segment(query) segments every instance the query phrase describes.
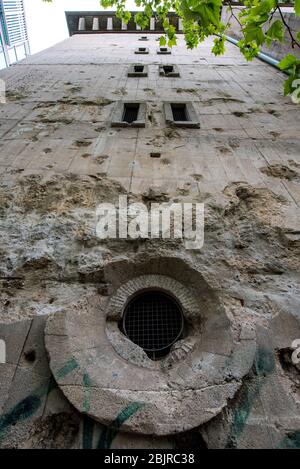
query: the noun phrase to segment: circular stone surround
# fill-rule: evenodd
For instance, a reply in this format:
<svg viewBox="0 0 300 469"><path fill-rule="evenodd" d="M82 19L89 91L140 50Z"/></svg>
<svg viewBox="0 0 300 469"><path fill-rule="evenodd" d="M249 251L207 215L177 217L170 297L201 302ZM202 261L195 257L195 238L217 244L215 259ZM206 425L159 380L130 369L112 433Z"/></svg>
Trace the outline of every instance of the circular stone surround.
<svg viewBox="0 0 300 469"><path fill-rule="evenodd" d="M157 435L167 435L185 431L203 424L218 414L241 386L243 377L248 373L253 363L256 346L254 331L246 327L242 327L238 338L233 336L230 322L224 309L209 286L202 288L199 299L187 286L166 275L141 275L120 286L109 300L96 296L89 297L49 318L45 332L46 347L49 353L51 370L60 388L71 403L80 411L106 425L112 424L119 415L126 416L122 425L123 431ZM118 323L128 302L136 293L148 289L159 289L174 297L179 302L189 326L187 337L174 344L169 355L158 361L151 361L144 351L125 337L118 328ZM199 282L204 280L199 272Z"/></svg>
<svg viewBox="0 0 300 469"><path fill-rule="evenodd" d="M152 361L143 350L128 339L125 335L120 332L119 323L122 319L124 311L129 303L138 293L154 290L165 293L176 301L181 309L185 319L190 325L190 331L188 340L182 340L174 345L166 358L164 359L163 364L178 361L178 355L182 355L181 351L187 350L190 351L201 335L201 325L202 319L197 302L193 295L186 287L176 280L164 275L143 275L130 280L121 286L112 297L109 303L107 311L106 333L116 352L126 360L138 366L153 369L161 369L161 363Z"/></svg>

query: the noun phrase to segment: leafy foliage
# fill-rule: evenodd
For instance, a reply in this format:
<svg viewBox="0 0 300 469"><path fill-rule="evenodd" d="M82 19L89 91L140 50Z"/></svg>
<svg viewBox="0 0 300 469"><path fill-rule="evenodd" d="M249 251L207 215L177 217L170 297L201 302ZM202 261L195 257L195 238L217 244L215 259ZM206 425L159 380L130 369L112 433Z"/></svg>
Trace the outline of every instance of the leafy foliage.
<svg viewBox="0 0 300 469"><path fill-rule="evenodd" d="M293 49L300 48L300 31L295 33L291 30L281 9L282 2L278 4L278 0L244 0L244 8L237 11L230 0L225 2L229 12L229 19L226 24L221 21L221 13L223 4L223 0L135 0L136 5L142 9L134 17L134 22L143 29L148 29L151 17L155 17L162 22L165 34L160 38L160 45L167 45L171 47L176 45L176 32L174 26L170 24L167 18L170 11L176 12L182 20L184 35L188 50L195 48L209 36L216 35L211 52L217 56L225 53L226 32L230 27L232 20L238 21L243 37L237 44L241 52L249 62L259 54L262 45L270 47L274 41L280 42L289 41ZM290 94L294 91L293 82L300 78L300 61L293 55L289 53L280 63L280 69L289 74L289 78L285 81L284 90L285 94ZM131 19L131 13L126 10L126 0L100 0L100 5L105 8L115 8L117 17L127 24ZM300 0L292 0L294 4L294 12L296 16L300 16ZM49 2L53 0L43 0Z"/></svg>

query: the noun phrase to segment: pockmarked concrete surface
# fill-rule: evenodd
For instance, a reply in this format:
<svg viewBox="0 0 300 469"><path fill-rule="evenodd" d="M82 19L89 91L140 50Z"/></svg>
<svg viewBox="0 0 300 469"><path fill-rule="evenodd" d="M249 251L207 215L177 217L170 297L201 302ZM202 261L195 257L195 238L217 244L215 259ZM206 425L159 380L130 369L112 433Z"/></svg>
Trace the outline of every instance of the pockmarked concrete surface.
<svg viewBox="0 0 300 469"><path fill-rule="evenodd" d="M193 51L187 51L181 38L170 56L157 55L156 35L148 38L149 55L138 56L138 61L148 65L148 77L127 77L129 65L137 62L138 35L79 35L0 73L7 89L6 104L0 104L0 237L0 338L6 342L7 362L0 365L0 447L5 448L159 448L295 448L300 446L300 421L299 366L291 362L292 342L300 337L299 292L299 231L300 175L299 107L282 95L283 74L259 61L246 63L234 46L228 43L226 55L218 59L210 55L210 39ZM109 308L122 286L139 278L158 275L165 277L184 286L200 308L195 316L204 327L177 344L165 360L151 363L136 346L125 345L122 336L115 337ZM202 250L186 250L180 239L124 240L100 240L95 233L95 209L100 202L117 202L120 194L135 202L205 202L205 242ZM147 101L146 128L111 128L111 117L117 100ZM192 102L200 124L200 129L171 128L164 121L163 102ZM215 403L194 399L201 386L217 386ZM159 74L159 64L176 64L181 77L164 77ZM136 383L143 383L143 389L126 378L126 370L136 369ZM206 334L205 324L215 320L215 334ZM105 374L99 386L99 372L105 368ZM157 382L147 386L154 375ZM162 154L152 159L150 153Z"/></svg>

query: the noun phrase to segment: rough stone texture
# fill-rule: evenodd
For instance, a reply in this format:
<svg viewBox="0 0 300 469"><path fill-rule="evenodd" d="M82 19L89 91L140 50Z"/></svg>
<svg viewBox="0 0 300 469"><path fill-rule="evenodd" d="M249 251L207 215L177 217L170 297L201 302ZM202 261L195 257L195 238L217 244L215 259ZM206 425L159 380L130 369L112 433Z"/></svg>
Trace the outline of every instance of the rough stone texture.
<svg viewBox="0 0 300 469"><path fill-rule="evenodd" d="M0 366L0 447L172 447L180 442L212 448L299 447L300 415L298 368L289 362L292 341L300 337L299 294L299 201L300 146L299 141L299 108L282 95L283 74L259 61L247 64L234 46L228 43L225 57L216 58L210 55L211 40L205 42L198 50L187 52L181 38L170 56L159 56L154 34L146 44L151 53L139 56L139 61L148 65L148 78L127 78L128 65L136 62L137 35L77 36L0 73L7 86L7 103L0 106L0 237L0 336L8 342L8 363ZM244 349L235 358L234 365L238 371L242 365L251 369L238 389L232 389L232 399L215 417L191 432L159 438L123 433L135 411L136 427L146 425L147 418L138 423L138 406L126 407L122 414L112 416L111 409L105 409L107 428L76 411L57 387L51 375L43 342L44 324L49 316L61 321L61 335L57 336L57 343L64 341L64 327L73 307L74 319L81 316L82 305L105 305L123 283L136 276L159 274L187 283L192 295L200 302L208 285L228 319L232 336L247 341L249 329L255 329L257 346L254 362ZM95 208L99 202L116 202L119 195L128 193L130 202L184 201L205 202L205 244L201 251L186 251L181 240L120 240L100 241L95 235ZM110 121L115 101L148 100L146 128L111 129ZM192 101L200 123L200 129L173 129L165 124L161 95L167 101ZM74 360L66 352L66 359L55 374L83 404L83 414L88 415L89 393L83 393L82 378ZM159 64L178 65L180 78L160 77ZM203 363L209 369L209 355L224 345L217 334L207 342L207 358ZM127 400L126 390L115 395L120 405ZM150 158L151 152L161 152L161 158ZM86 331L88 338L95 333L90 326ZM82 314L82 338L85 334L85 322ZM107 340L103 320L103 342ZM95 334L95 345L102 337ZM74 338L73 348L81 344Z"/></svg>

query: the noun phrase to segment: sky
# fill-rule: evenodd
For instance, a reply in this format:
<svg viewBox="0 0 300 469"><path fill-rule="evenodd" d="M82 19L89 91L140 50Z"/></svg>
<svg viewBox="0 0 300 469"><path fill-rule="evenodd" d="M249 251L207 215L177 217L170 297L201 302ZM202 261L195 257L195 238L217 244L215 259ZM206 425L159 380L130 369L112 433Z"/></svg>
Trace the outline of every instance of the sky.
<svg viewBox="0 0 300 469"><path fill-rule="evenodd" d="M41 0L24 0L26 19L31 50L33 54L51 46L65 39L69 36L65 17L65 11L91 11L104 10L100 6L99 0L54 0L52 4L45 3ZM127 9L137 10L133 0L128 0L127 5Z"/></svg>

